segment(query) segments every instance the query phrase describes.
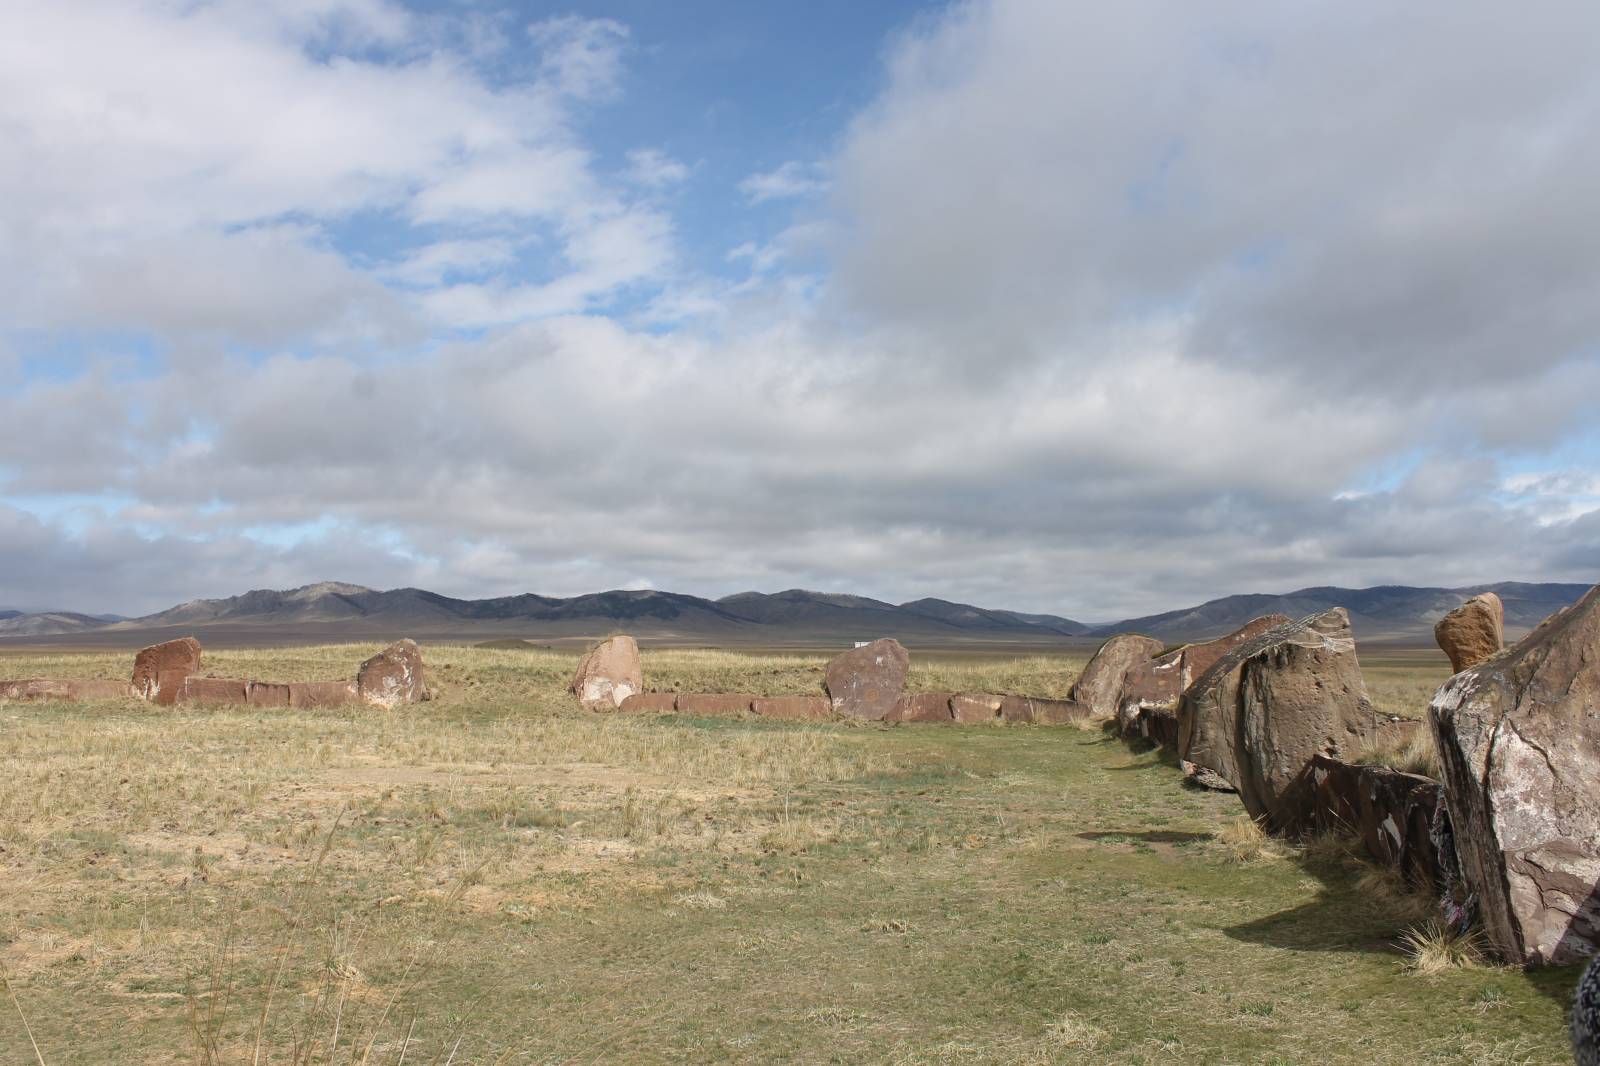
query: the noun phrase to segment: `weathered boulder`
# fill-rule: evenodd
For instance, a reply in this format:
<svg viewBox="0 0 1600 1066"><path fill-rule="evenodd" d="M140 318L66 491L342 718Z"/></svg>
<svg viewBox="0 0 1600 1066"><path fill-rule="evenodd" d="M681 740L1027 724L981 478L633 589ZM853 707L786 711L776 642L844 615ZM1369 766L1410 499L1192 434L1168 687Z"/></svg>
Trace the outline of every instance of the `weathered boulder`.
<svg viewBox="0 0 1600 1066"><path fill-rule="evenodd" d="M863 720L882 720L894 712L909 668L909 654L899 642L891 638L883 638L837 656L826 669L825 686L836 714Z"/></svg>
<svg viewBox="0 0 1600 1066"><path fill-rule="evenodd" d="M826 696L781 696L754 699L750 707L756 716L793 720L823 720L832 718L833 714L831 701Z"/></svg>
<svg viewBox="0 0 1600 1066"><path fill-rule="evenodd" d="M1296 831L1310 824L1313 799L1309 770L1315 754L1347 759L1370 747L1377 717L1367 695L1345 609L1337 608L1301 620L1276 626L1231 649L1214 663L1180 699L1177 716L1179 758L1215 773L1237 789L1249 814L1278 831Z"/></svg>
<svg viewBox="0 0 1600 1066"><path fill-rule="evenodd" d="M984 694L957 694L950 699L950 707L953 720L959 724L995 724L999 723L1004 700L1003 696Z"/></svg>
<svg viewBox="0 0 1600 1066"><path fill-rule="evenodd" d="M1472 597L1445 615L1436 623L1434 631L1437 642L1451 660L1453 671L1459 672L1484 661L1503 649L1504 606L1495 593L1482 593Z"/></svg>
<svg viewBox="0 0 1600 1066"><path fill-rule="evenodd" d="M1227 652L1276 626L1291 621L1285 614L1270 614L1255 619L1227 635L1208 641L1190 644L1161 655L1134 663L1126 674L1116 716L1118 734L1128 737L1144 736L1166 746L1176 744L1175 717L1177 701L1187 689ZM1144 721L1150 711L1166 711L1166 715L1154 715L1155 721Z"/></svg>
<svg viewBox="0 0 1600 1066"><path fill-rule="evenodd" d="M144 648L136 654L131 681L135 696L167 706L176 702L186 678L200 669L201 646L194 637L185 637Z"/></svg>
<svg viewBox="0 0 1600 1066"><path fill-rule="evenodd" d="M749 694L709 694L681 693L676 696L676 710L681 714L714 716L719 715L737 715L748 713L756 697Z"/></svg>
<svg viewBox="0 0 1600 1066"><path fill-rule="evenodd" d="M643 689L642 666L636 641L631 636L619 635L608 638L592 649L581 659L570 689L587 708L620 707L625 698Z"/></svg>
<svg viewBox="0 0 1600 1066"><path fill-rule="evenodd" d="M1428 714L1438 750L1462 873L1477 897L1483 929L1496 954L1522 964L1569 963L1600 949L1600 587L1593 588L1576 604L1552 616L1508 652L1455 674L1434 696Z"/></svg>
<svg viewBox="0 0 1600 1066"><path fill-rule="evenodd" d="M429 695L424 678L422 657L417 644L411 639L402 639L360 664L356 683L358 696L368 704L390 708L402 703L413 703L428 699Z"/></svg>
<svg viewBox="0 0 1600 1066"><path fill-rule="evenodd" d="M1109 639L1097 650L1070 691L1069 699L1087 706L1091 716L1098 719L1113 718L1121 704L1125 681L1130 669L1152 658L1162 651L1164 644L1159 640L1134 634L1120 634Z"/></svg>
<svg viewBox="0 0 1600 1066"><path fill-rule="evenodd" d="M635 693L628 696L621 703L619 709L625 712L636 713L670 713L676 710L676 694L671 692L651 692L649 693Z"/></svg>
<svg viewBox="0 0 1600 1066"><path fill-rule="evenodd" d="M952 694L947 692L941 693L920 692L903 694L898 698L895 708L884 720L891 722L926 722L949 723L953 721L950 705Z"/></svg>

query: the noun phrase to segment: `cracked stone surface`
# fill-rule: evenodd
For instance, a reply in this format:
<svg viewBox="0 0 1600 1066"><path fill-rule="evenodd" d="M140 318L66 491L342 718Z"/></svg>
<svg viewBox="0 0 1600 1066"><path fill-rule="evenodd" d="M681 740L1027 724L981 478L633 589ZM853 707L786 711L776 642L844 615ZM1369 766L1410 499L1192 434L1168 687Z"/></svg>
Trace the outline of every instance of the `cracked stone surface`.
<svg viewBox="0 0 1600 1066"><path fill-rule="evenodd" d="M1428 717L1438 745L1462 871L1477 900L1483 931L1500 958L1525 965L1574 962L1600 949L1600 590L1598 586L1572 607L1551 616L1511 650L1455 675L1434 696Z"/></svg>

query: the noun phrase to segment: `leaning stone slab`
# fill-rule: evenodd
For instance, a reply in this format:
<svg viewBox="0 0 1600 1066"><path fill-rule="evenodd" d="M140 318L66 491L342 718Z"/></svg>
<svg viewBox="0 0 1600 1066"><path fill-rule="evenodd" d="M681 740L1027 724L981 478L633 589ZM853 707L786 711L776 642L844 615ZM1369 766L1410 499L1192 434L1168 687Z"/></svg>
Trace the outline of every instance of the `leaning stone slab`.
<svg viewBox="0 0 1600 1066"><path fill-rule="evenodd" d="M623 700L619 708L621 711L633 713L670 713L676 710L676 694L672 692L633 693Z"/></svg>
<svg viewBox="0 0 1600 1066"><path fill-rule="evenodd" d="M1313 793L1309 776L1312 759L1319 753L1335 758L1351 757L1371 747L1377 716L1367 696L1346 611L1338 607L1301 620L1277 626L1236 647L1216 661L1181 698L1177 714L1179 758L1210 771L1237 789L1248 813L1276 831L1295 832L1311 824Z"/></svg>
<svg viewBox="0 0 1600 1066"><path fill-rule="evenodd" d="M1457 673L1435 694L1428 714L1437 745L1463 876L1476 894L1483 930L1498 956L1520 964L1569 963L1600 950L1600 587L1595 587L1576 604L1552 616L1508 652Z"/></svg>
<svg viewBox="0 0 1600 1066"><path fill-rule="evenodd" d="M1159 654L1165 646L1162 641L1134 634L1120 634L1110 638L1097 650L1070 691L1069 698L1088 707L1092 716L1098 719L1108 719L1114 717L1122 702L1126 678L1131 669Z"/></svg>
<svg viewBox="0 0 1600 1066"><path fill-rule="evenodd" d="M950 705L952 693L938 693L920 692L903 694L898 698L895 708L884 720L890 722L927 722L948 724L953 721Z"/></svg>
<svg viewBox="0 0 1600 1066"><path fill-rule="evenodd" d="M742 714L750 712L755 696L748 694L705 694L679 693L676 698L676 710L682 714L709 716Z"/></svg>
<svg viewBox="0 0 1600 1066"><path fill-rule="evenodd" d="M176 702L186 677L200 670L201 646L193 637L185 637L144 648L136 654L131 681L135 696L168 706Z"/></svg>
<svg viewBox="0 0 1600 1066"><path fill-rule="evenodd" d="M1483 593L1472 597L1445 615L1436 623L1434 631L1437 642L1451 660L1453 672L1459 672L1484 661L1503 649L1504 606L1495 593Z"/></svg>
<svg viewBox="0 0 1600 1066"><path fill-rule="evenodd" d="M825 687L837 715L864 720L882 720L894 713L909 667L909 654L899 642L891 638L883 638L839 655L826 668Z"/></svg>
<svg viewBox="0 0 1600 1066"><path fill-rule="evenodd" d="M1352 764L1317 754L1313 759L1311 774L1315 793L1314 822L1317 829L1354 834L1360 841L1365 852L1373 860L1401 871L1410 885L1437 893L1446 887L1446 874L1439 862L1434 823L1444 799L1441 784L1426 777L1401 772L1386 767Z"/></svg>
<svg viewBox="0 0 1600 1066"><path fill-rule="evenodd" d="M752 701L752 711L756 716L792 720L824 720L833 718L832 703L826 696L783 696L779 697L757 698Z"/></svg>
<svg viewBox="0 0 1600 1066"><path fill-rule="evenodd" d="M356 682L358 695L365 703L390 709L400 704L419 702L430 698L424 679L422 656L417 644L409 639L401 639L378 654L364 661L359 668Z"/></svg>
<svg viewBox="0 0 1600 1066"><path fill-rule="evenodd" d="M1177 703L1182 694L1227 652L1276 626L1291 621L1285 614L1270 614L1253 620L1229 634L1212 640L1187 645L1151 659L1140 660L1130 667L1125 677L1117 711L1117 732L1124 737L1143 736L1169 747L1176 745L1176 736L1167 726L1174 721ZM1151 711L1166 711L1166 715L1145 713Z"/></svg>
<svg viewBox="0 0 1600 1066"><path fill-rule="evenodd" d="M607 639L593 648L581 659L570 688L584 706L593 709L619 708L627 697L643 689L642 666L636 641L631 636L619 635Z"/></svg>

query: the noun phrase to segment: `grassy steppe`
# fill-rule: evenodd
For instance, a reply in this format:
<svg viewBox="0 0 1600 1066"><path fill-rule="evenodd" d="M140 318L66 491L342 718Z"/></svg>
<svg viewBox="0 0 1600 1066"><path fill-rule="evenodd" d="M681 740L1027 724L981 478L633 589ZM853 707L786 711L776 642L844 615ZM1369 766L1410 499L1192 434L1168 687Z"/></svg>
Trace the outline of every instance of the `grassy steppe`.
<svg viewBox="0 0 1600 1066"><path fill-rule="evenodd" d="M1576 974L1478 967L1422 976L1393 947L1413 913L1357 884L1362 869L1337 855L1280 853L1243 863L1220 833L1239 815L1235 797L1190 790L1160 757L1080 729L896 727L588 715L563 693L575 659L552 652L427 647L436 701L397 712L157 708L135 703L0 705L0 959L10 991L0 1003L0 1063L596 1063L605 1062L1176 1063L1567 1063L1562 1006ZM823 657L647 651L647 683L704 691L796 692L818 686ZM917 656L912 687L1065 694L1078 660ZM285 680L345 677L370 647L206 653L207 672ZM127 655L0 657L0 676L123 676ZM1395 667L1395 696L1428 680Z"/></svg>

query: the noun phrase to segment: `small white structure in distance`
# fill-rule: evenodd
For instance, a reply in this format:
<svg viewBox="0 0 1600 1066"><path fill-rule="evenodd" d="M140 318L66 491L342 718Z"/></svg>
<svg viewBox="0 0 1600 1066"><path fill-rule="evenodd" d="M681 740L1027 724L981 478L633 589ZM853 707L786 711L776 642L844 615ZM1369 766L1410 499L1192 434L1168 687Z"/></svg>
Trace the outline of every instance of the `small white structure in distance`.
<svg viewBox="0 0 1600 1066"><path fill-rule="evenodd" d="M861 641L859 640L854 642L854 648L861 648L867 646L873 642L869 641Z"/></svg>

